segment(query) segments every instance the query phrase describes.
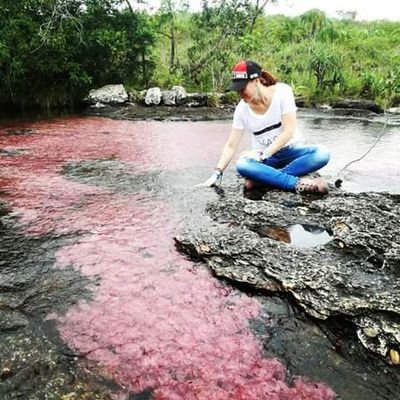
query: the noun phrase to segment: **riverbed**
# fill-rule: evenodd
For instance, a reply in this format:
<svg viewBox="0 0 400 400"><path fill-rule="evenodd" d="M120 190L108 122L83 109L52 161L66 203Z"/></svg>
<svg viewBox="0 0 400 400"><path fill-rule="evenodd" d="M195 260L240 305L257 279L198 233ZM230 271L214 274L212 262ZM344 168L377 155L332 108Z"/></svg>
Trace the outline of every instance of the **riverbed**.
<svg viewBox="0 0 400 400"><path fill-rule="evenodd" d="M14 268L11 274L2 266L2 291L15 297L14 303L5 295L2 309L16 311L23 320L12 332L44 327L56 353L62 344L77 366L81 364L112 384L104 386L114 398L195 399L333 399L337 395L344 399L393 399L400 386L398 372L365 353L354 343L342 344L343 354L332 346L332 334L308 319L285 299L247 292L215 278L206 267L183 256L175 248L173 237L187 224L195 224L208 202L217 196L212 189L193 189L208 177L229 134L230 121L134 121L72 115L48 119L2 121L0 128L0 188L7 228L27 245L14 260L31 258L30 268L46 265L46 282L37 281L38 291L26 284ZM325 144L332 152L331 162L320 172L332 185L341 178L343 189L355 192L380 191L400 193L399 128L395 125L361 119L330 118L324 114L300 112L298 125L307 142ZM238 179L232 165L223 178L228 182ZM19 391L3 385L7 400ZM342 171L346 164L363 156L373 146L371 153ZM33 386L24 398L36 398ZM343 338L346 327L339 327L337 337ZM249 138L244 138L241 149L249 147ZM53 287L57 284L63 288L60 295ZM31 249L39 241L41 251ZM5 382L16 375L6 375ZM41 276L38 269L35 280ZM363 368L364 361L371 365Z"/></svg>

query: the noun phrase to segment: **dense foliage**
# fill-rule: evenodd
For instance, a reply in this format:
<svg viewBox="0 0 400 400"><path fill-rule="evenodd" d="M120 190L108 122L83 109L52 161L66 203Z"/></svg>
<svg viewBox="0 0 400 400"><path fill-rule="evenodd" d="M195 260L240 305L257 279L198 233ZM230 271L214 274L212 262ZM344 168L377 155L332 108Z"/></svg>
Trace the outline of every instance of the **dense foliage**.
<svg viewBox="0 0 400 400"><path fill-rule="evenodd" d="M230 67L240 58L252 58L283 80L293 85L296 93L307 101L322 101L340 97L366 98L374 100L386 107L400 103L400 22L378 21L358 23L350 13L337 19L328 18L322 11L312 10L298 17L274 16L266 17L262 10L275 0L203 0L201 12L190 12L187 4L172 0L162 0L160 9L152 14L132 8L133 1L113 0L2 0L0 11L0 104L53 106L70 104L85 95L89 89L105 84L122 82L130 88L140 89L153 85L164 87L180 84L193 91L223 91L229 81Z"/></svg>
<svg viewBox="0 0 400 400"><path fill-rule="evenodd" d="M137 84L146 85L152 73L154 65L151 54L151 47L156 39L151 20L146 14L132 12L128 9L121 8L121 1L115 0L2 0L0 11L0 102L21 105L32 105L49 106L66 105L83 96L89 88L109 83L134 80Z"/></svg>
<svg viewBox="0 0 400 400"><path fill-rule="evenodd" d="M156 79L154 83L167 86L178 81L195 90L220 91L225 88L229 79L229 69L238 59L247 58L256 60L280 79L293 85L296 93L307 101L323 101L343 97L372 99L385 107L400 103L400 22L381 21L365 22L356 21L353 14L344 14L338 19L329 18L320 10L312 10L298 17L272 16L256 15L255 8L260 2L231 1L219 2L221 6L210 9L205 6L200 14L190 14L183 10L175 15L175 25L179 32L175 32L175 67L173 71L161 68L169 61L168 39L160 37L154 52L160 61L155 75Z"/></svg>

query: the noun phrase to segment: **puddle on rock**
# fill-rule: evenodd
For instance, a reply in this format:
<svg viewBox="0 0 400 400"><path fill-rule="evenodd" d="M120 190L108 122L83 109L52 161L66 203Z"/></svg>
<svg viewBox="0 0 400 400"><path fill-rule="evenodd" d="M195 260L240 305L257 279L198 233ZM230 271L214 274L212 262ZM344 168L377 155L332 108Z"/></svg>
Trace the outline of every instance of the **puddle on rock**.
<svg viewBox="0 0 400 400"><path fill-rule="evenodd" d="M305 248L314 247L328 243L332 238L328 231L318 226L305 224L295 224L287 227L269 226L258 227L255 230L260 236L269 238L287 243L296 247Z"/></svg>

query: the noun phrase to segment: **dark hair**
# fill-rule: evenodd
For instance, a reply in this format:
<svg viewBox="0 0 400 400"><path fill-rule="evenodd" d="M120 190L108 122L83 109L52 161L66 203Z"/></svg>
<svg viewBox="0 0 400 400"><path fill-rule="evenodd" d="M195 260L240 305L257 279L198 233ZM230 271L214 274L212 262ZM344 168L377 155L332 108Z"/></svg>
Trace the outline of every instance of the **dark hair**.
<svg viewBox="0 0 400 400"><path fill-rule="evenodd" d="M262 70L261 73L260 81L262 85L267 86L271 86L277 83L278 81L278 79L268 71Z"/></svg>

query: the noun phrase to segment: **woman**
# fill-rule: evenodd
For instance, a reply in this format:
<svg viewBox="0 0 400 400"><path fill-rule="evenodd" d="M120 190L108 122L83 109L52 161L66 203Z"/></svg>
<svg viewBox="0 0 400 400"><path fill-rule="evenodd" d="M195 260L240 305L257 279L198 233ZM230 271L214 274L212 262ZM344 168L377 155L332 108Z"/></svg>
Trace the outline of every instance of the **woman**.
<svg viewBox="0 0 400 400"><path fill-rule="evenodd" d="M235 109L231 134L223 149L221 156L212 175L203 185L214 186L220 183L223 172L233 158L245 130L251 132L253 149L241 154L237 164L237 170L245 179L245 187L250 189L255 185L266 185L289 191L313 193L328 193L328 187L322 178L300 178L308 173L316 171L326 165L329 160L330 155L326 148L321 146L306 146L298 143L299 136L296 130L296 107L293 92L290 86L280 82L267 71L263 71L256 62L242 60L235 65L232 71L232 81L229 89L238 92L241 98Z"/></svg>

